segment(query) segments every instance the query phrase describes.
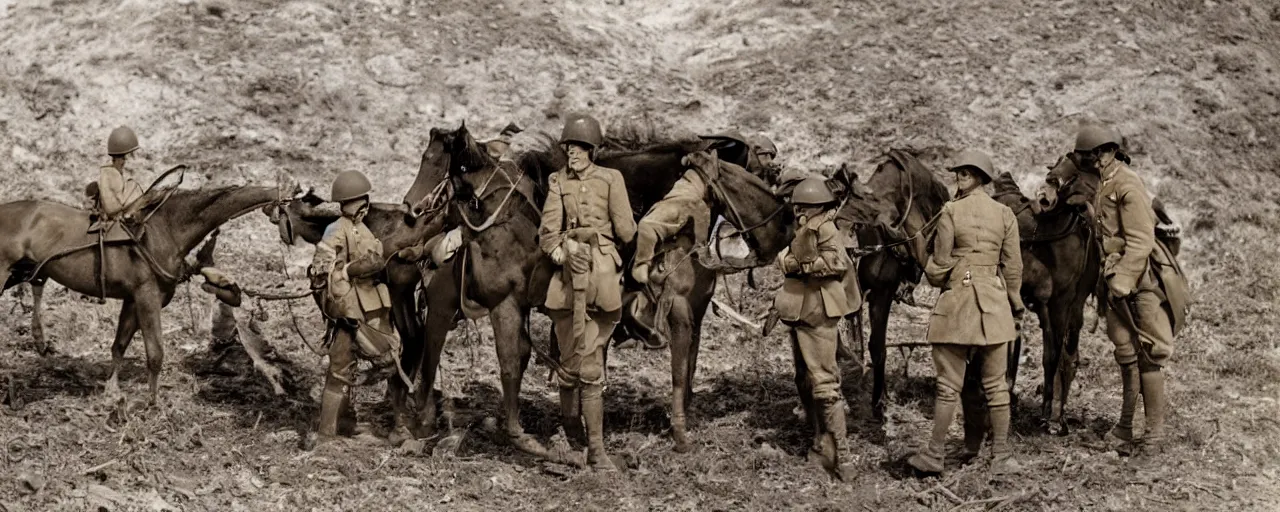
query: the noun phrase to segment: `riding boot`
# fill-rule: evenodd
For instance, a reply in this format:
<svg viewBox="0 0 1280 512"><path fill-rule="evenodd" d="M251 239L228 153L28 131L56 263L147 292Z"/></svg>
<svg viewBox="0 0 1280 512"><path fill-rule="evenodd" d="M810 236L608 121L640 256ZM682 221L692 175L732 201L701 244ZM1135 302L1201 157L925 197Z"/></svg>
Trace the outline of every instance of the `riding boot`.
<svg viewBox="0 0 1280 512"><path fill-rule="evenodd" d="M1107 436L1107 444L1122 454L1130 453L1135 438L1133 434L1133 420L1135 415L1138 397L1142 384L1141 378L1136 363L1121 364L1122 388L1122 408L1119 420Z"/></svg>
<svg viewBox="0 0 1280 512"><path fill-rule="evenodd" d="M967 378L963 385L961 396L964 437L964 441L962 447L947 453L947 457L958 461L962 464L968 463L978 456L985 438L992 419L987 408L986 399L982 392L980 380Z"/></svg>
<svg viewBox="0 0 1280 512"><path fill-rule="evenodd" d="M604 414L602 392L603 386L598 384L585 384L581 393L581 407L586 426L588 441L588 462L600 471L617 471L616 467L606 451L603 433L603 419Z"/></svg>
<svg viewBox="0 0 1280 512"><path fill-rule="evenodd" d="M340 389L331 389L327 382L326 388L322 394L319 421L317 432L322 441L337 438L338 430L338 424L347 395ZM339 384L339 388L343 387Z"/></svg>
<svg viewBox="0 0 1280 512"><path fill-rule="evenodd" d="M991 470L993 474L1014 474L1022 471L1022 467L1013 456L1012 448L1009 441L1010 421L1010 408L1009 404L990 406L989 411L992 430L992 457Z"/></svg>
<svg viewBox="0 0 1280 512"><path fill-rule="evenodd" d="M1165 376L1160 368L1155 370L1141 373L1141 390L1144 404L1145 422L1144 433L1141 442L1143 453L1159 453L1162 448L1165 435L1165 415L1167 407L1165 392Z"/></svg>
<svg viewBox="0 0 1280 512"><path fill-rule="evenodd" d="M845 406L843 400L836 400L823 403L823 411L825 430L823 437L829 440L823 444L830 444L824 447L824 462L827 470L840 480L845 480L850 476L847 468L841 459L842 448L844 447L847 430Z"/></svg>
<svg viewBox="0 0 1280 512"><path fill-rule="evenodd" d="M560 387L560 400L562 423L567 439L573 446L581 446L585 440L584 426L582 420L581 397L581 390L577 387L572 388Z"/></svg>
<svg viewBox="0 0 1280 512"><path fill-rule="evenodd" d="M935 402L934 423L931 437L925 449L911 456L906 462L922 473L941 473L944 468L944 452L947 435L951 422L954 417L957 405L954 398L948 399L940 395Z"/></svg>

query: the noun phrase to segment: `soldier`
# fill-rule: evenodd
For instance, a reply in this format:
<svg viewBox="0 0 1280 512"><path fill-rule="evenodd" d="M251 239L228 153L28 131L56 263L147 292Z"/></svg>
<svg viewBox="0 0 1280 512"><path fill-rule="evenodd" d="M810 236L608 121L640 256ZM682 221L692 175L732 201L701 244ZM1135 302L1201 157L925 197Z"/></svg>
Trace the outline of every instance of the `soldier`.
<svg viewBox="0 0 1280 512"><path fill-rule="evenodd" d="M622 292L620 267L623 262L616 245L632 242L637 230L623 178L617 170L598 166L593 162L595 149L603 142L599 123L590 116L575 116L566 121L560 141L568 157L567 167L553 174L549 182L549 192L543 209L539 234L541 248L559 267L549 286L545 303L550 312L560 350L557 378L560 386L561 409L566 431L571 437L580 438L584 417L588 439L589 461L600 470L617 470L605 450L603 435L603 386L605 379L604 348L621 316Z"/></svg>
<svg viewBox="0 0 1280 512"><path fill-rule="evenodd" d="M758 176L766 182L772 184L779 179L780 167L776 164L777 148L773 141L764 134L757 134L748 141L751 148L747 170Z"/></svg>
<svg viewBox="0 0 1280 512"><path fill-rule="evenodd" d="M1159 451L1165 435L1165 376L1162 369L1173 352L1174 337L1183 311L1177 304L1185 304L1183 290L1162 288L1161 283L1170 280L1157 278L1157 266L1175 266L1172 256L1155 239L1156 214L1141 178L1117 156L1121 140L1117 133L1102 126L1088 125L1079 129L1074 150L1084 171L1100 174L1102 180L1092 206L1096 215L1103 259L1102 270L1107 290L1107 333L1114 345L1114 356L1120 367L1123 387L1122 408L1119 420L1106 437L1122 453L1140 445L1144 451ZM1145 431L1140 439L1134 436L1133 423L1139 392L1142 396L1145 412Z"/></svg>
<svg viewBox="0 0 1280 512"><path fill-rule="evenodd" d="M385 371L398 365L400 342L390 318L391 301L386 284L375 282L374 277L385 265L382 244L362 221L369 210L370 181L359 171L344 171L337 176L332 186L331 200L340 204L342 217L328 227L322 240L317 246L312 265L308 270L315 290L323 289L320 301L331 328L327 341L329 350L329 367L322 396L318 433L322 439L331 439L336 436L339 417L350 415L350 395L357 356L371 360L379 370Z"/></svg>
<svg viewBox="0 0 1280 512"><path fill-rule="evenodd" d="M836 363L837 342L837 325L841 318L857 309L858 300L847 293L844 280L852 265L842 234L834 223L836 199L821 176L805 178L795 189L792 199L797 221L796 233L790 245L779 254L778 263L786 278L773 303L780 320L789 326L796 372L795 381L809 424L815 434L813 450L819 461L839 478L845 477L839 457L846 433L845 404L840 388L840 371Z"/></svg>
<svg viewBox="0 0 1280 512"><path fill-rule="evenodd" d="M1010 418L1010 400L1006 379L1007 344L1016 338L1015 320L1024 310L1020 295L1022 269L1021 252L1016 218L1010 209L990 198L982 186L992 181L993 167L989 156L975 151L965 151L952 168L957 180L957 198L945 205L938 220L934 241L934 251L929 257L924 271L930 283L943 289L931 316L928 335L937 376L934 426L927 447L908 459L909 464L923 473L940 473L943 469L944 450L948 429L956 412L968 364L981 365L981 384L987 398L992 430L992 472L998 474L1020 471L1008 441Z"/></svg>
<svg viewBox="0 0 1280 512"><path fill-rule="evenodd" d="M111 164L100 167L97 191L97 207L101 215L108 220L113 220L128 208L127 207L143 195L142 189L133 179L133 172L125 167L127 157L140 147L135 133L128 126L120 126L110 133L107 144L107 152L111 159ZM86 193L94 193L91 189Z"/></svg>
<svg viewBox="0 0 1280 512"><path fill-rule="evenodd" d="M665 196L648 211L638 224L637 245L633 265L632 276L641 285L649 283L649 273L656 246L677 233L689 222L693 222L695 237L699 243L708 239L710 218L709 188L705 177L697 169L688 169ZM716 157L716 150L711 150L712 157Z"/></svg>

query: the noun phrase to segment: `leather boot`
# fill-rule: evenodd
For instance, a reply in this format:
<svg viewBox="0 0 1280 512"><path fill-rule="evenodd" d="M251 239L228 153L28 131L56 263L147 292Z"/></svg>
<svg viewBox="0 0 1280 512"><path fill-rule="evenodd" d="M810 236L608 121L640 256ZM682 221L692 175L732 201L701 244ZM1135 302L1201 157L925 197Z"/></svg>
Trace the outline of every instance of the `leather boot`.
<svg viewBox="0 0 1280 512"><path fill-rule="evenodd" d="M941 397L935 402L934 423L931 437L925 449L911 456L907 462L914 468L923 473L933 474L942 472L944 468L944 462L945 444L949 427L954 416L957 405L954 399L948 401Z"/></svg>
<svg viewBox="0 0 1280 512"><path fill-rule="evenodd" d="M845 480L852 476L847 467L843 462L841 457L847 433L847 428L845 406L843 399L824 403L824 416L825 432L823 436L829 440L823 443L829 447L824 446L824 466L836 479Z"/></svg>
<svg viewBox="0 0 1280 512"><path fill-rule="evenodd" d="M327 383L326 388L322 394L319 421L317 433L322 440L337 438L339 420L347 394L340 389L341 385L335 389Z"/></svg>
<svg viewBox="0 0 1280 512"><path fill-rule="evenodd" d="M576 387L572 388L560 387L560 402L562 422L566 437L572 446L581 446L587 441L582 420L581 397L580 389Z"/></svg>
<svg viewBox="0 0 1280 512"><path fill-rule="evenodd" d="M1149 452L1158 453L1162 448L1165 435L1165 416L1167 405L1165 393L1165 376L1160 368L1155 370L1141 373L1141 390L1144 404L1145 420L1145 428L1141 443L1143 452Z"/></svg>
<svg viewBox="0 0 1280 512"><path fill-rule="evenodd" d="M616 467L606 451L603 433L603 419L604 415L602 393L602 385L582 385L581 407L586 426L588 441L588 462L600 471L617 471Z"/></svg>
<svg viewBox="0 0 1280 512"><path fill-rule="evenodd" d="M1009 441L1010 421L1010 408L1008 404L989 407L989 412L991 420L992 434L992 455L991 472L996 475L1017 473L1022 471L1022 467L1013 456L1013 452Z"/></svg>
<svg viewBox="0 0 1280 512"><path fill-rule="evenodd" d="M1136 363L1121 364L1121 372L1123 389L1122 400L1122 408L1119 420L1106 437L1106 444L1122 454L1130 454L1135 437L1133 431L1133 420L1135 415L1138 397L1142 384L1141 378Z"/></svg>

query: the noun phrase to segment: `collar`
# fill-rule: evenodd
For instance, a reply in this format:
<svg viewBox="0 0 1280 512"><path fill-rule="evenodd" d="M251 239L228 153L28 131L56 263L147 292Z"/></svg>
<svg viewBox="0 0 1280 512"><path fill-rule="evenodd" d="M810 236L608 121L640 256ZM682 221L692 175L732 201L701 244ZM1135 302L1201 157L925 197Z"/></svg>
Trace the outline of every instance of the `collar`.
<svg viewBox="0 0 1280 512"><path fill-rule="evenodd" d="M587 179L593 175L597 168L593 161L588 167L580 172L576 172L566 166L566 174L570 177L576 179Z"/></svg>
<svg viewBox="0 0 1280 512"><path fill-rule="evenodd" d="M1115 177L1120 169L1123 162L1117 158L1100 172L1101 176L1103 180L1109 180Z"/></svg>
<svg viewBox="0 0 1280 512"><path fill-rule="evenodd" d="M990 197L986 190L985 185L983 185L973 189L968 192L963 193L958 195L955 199L958 200L970 197L971 196L981 196Z"/></svg>

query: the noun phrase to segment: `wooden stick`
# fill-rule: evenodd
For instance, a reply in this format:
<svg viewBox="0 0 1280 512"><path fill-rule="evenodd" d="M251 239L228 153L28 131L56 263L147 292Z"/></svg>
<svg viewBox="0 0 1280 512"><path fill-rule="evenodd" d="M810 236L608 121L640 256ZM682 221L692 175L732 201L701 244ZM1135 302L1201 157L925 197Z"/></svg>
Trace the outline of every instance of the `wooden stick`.
<svg viewBox="0 0 1280 512"><path fill-rule="evenodd" d="M81 473L85 475L89 475L106 468L111 466L117 463L119 459L114 459L114 458L106 462L89 468Z"/></svg>
<svg viewBox="0 0 1280 512"><path fill-rule="evenodd" d="M1000 503L1011 498L1013 496L1001 496L997 497L975 500L970 500L951 508L949 512L954 512L968 506L985 504L990 503Z"/></svg>

